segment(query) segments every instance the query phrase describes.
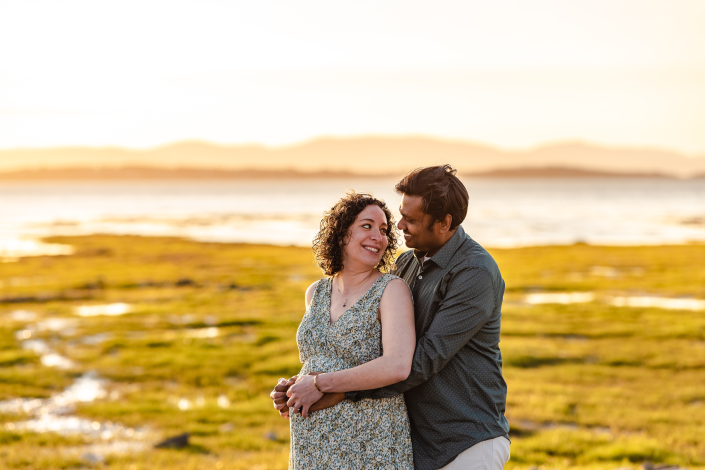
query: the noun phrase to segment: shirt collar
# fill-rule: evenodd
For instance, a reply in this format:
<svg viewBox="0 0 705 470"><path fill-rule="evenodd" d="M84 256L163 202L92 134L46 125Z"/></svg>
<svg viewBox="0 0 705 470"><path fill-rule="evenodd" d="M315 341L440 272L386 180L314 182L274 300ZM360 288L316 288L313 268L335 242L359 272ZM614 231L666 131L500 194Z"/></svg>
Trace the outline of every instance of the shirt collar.
<svg viewBox="0 0 705 470"><path fill-rule="evenodd" d="M429 258L429 261L432 261L440 267L444 269L456 251L460 247L467 237L462 226L458 226L458 227L453 235L436 254ZM423 264L423 258L426 253L414 250L414 254L420 263Z"/></svg>

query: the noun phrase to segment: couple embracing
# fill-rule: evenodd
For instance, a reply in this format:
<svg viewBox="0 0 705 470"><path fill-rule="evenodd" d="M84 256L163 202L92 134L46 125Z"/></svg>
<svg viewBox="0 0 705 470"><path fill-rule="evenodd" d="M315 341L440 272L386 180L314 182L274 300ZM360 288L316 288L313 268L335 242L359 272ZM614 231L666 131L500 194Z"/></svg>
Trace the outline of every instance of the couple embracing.
<svg viewBox="0 0 705 470"><path fill-rule="evenodd" d="M305 293L306 311L296 334L302 368L298 376L280 380L271 396L281 415L291 419L290 469L501 469L509 458L509 426L505 418L506 392L499 342L504 283L494 259L459 226L467 214L468 193L449 165L413 170L395 186L401 197L401 219L396 226L385 203L368 195L350 193L325 214L313 246L317 262L327 277L311 285ZM396 227L403 232L408 250L393 261L397 244Z"/></svg>

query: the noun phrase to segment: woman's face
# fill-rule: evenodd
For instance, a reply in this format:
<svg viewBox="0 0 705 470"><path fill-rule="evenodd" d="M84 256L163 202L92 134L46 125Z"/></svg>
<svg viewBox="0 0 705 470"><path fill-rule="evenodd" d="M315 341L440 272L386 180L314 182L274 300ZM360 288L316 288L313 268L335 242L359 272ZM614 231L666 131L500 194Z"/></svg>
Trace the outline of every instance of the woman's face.
<svg viewBox="0 0 705 470"><path fill-rule="evenodd" d="M377 205L368 205L357 217L349 229L349 233L346 244L343 248L343 260L344 264L349 265L351 261L359 263L363 265L375 267L380 261L388 245L387 232L389 229L386 216L383 210Z"/></svg>

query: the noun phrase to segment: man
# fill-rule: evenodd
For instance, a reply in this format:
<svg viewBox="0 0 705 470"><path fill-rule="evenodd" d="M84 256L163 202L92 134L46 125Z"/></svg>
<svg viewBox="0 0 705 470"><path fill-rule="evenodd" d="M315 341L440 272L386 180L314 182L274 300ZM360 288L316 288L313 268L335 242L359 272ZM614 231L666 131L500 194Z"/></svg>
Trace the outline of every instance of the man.
<svg viewBox="0 0 705 470"><path fill-rule="evenodd" d="M468 205L468 193L449 164L415 170L407 175L395 187L402 196L398 228L403 231L406 245L413 249L400 255L393 273L403 278L411 289L414 301L417 343L410 375L406 380L380 389L363 391L347 391L345 398L353 400L382 398L404 393L410 421L415 468L422 470L486 468L501 469L509 458L509 427L504 415L507 389L502 374L502 360L499 347L501 311L504 283L496 263L486 250L468 236L460 225L466 216ZM315 386L323 391L342 391L334 382L335 374L322 374ZM285 392L293 382L280 381L272 395L278 409L285 407ZM342 399L342 395L325 395L310 411L332 406Z"/></svg>

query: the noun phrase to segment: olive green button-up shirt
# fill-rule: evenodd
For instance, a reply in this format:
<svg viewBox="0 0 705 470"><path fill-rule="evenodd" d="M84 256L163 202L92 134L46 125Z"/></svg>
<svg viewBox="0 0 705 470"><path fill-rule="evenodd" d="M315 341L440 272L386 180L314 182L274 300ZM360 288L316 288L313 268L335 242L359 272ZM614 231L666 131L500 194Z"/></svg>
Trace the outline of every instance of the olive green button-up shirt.
<svg viewBox="0 0 705 470"><path fill-rule="evenodd" d="M415 321L417 340L411 372L406 380L380 389L358 392L347 392L346 397L355 401L366 398L381 398L404 393L410 419L415 468L422 470L439 469L454 460L458 454L480 442L500 436L508 438L509 426L504 415L507 389L502 373L502 356L499 348L501 311L505 283L492 256L459 227L454 235L435 255L424 262L423 253L407 251L397 259L394 273L404 279L411 289L415 306Z"/></svg>

